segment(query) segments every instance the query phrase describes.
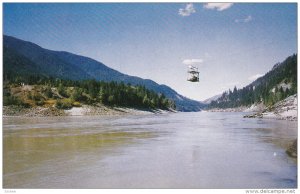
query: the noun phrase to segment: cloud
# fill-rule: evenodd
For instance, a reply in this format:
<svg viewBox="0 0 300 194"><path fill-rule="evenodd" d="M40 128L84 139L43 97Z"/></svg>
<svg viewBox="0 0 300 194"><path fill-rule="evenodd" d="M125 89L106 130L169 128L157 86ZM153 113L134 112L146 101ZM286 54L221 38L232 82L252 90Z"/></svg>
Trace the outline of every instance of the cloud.
<svg viewBox="0 0 300 194"><path fill-rule="evenodd" d="M254 75L248 78L248 80L253 81L257 79L258 79L258 78L263 76L263 74L258 74Z"/></svg>
<svg viewBox="0 0 300 194"><path fill-rule="evenodd" d="M203 60L201 59L186 59L182 61L183 64L188 65L194 65L203 63Z"/></svg>
<svg viewBox="0 0 300 194"><path fill-rule="evenodd" d="M205 3L203 7L207 9L212 9L212 10L216 9L217 11L221 11L225 10L229 8L234 4L232 3Z"/></svg>
<svg viewBox="0 0 300 194"><path fill-rule="evenodd" d="M179 9L178 14L184 17L186 16L190 16L191 14L196 12L196 10L193 5L194 4L190 3L189 4L188 3L184 9L182 8Z"/></svg>
<svg viewBox="0 0 300 194"><path fill-rule="evenodd" d="M246 18L240 19L235 19L235 23L247 23L253 20L252 16L250 15L249 14Z"/></svg>

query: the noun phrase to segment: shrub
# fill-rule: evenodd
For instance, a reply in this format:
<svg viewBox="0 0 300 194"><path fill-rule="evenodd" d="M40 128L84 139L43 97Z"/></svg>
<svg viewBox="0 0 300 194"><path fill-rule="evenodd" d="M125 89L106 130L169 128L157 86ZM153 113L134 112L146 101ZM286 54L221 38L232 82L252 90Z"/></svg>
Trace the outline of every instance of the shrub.
<svg viewBox="0 0 300 194"><path fill-rule="evenodd" d="M60 83L57 89L59 94L64 97L69 97L66 89L68 88L65 87L61 84Z"/></svg>
<svg viewBox="0 0 300 194"><path fill-rule="evenodd" d="M70 95L73 100L76 101L83 99L82 98L82 90L78 88L74 88L74 89L71 94L72 95Z"/></svg>
<svg viewBox="0 0 300 194"><path fill-rule="evenodd" d="M71 104L75 107L81 107L81 106L80 102L76 101Z"/></svg>
<svg viewBox="0 0 300 194"><path fill-rule="evenodd" d="M18 98L14 96L4 96L3 99L3 105L6 106L13 105L22 106L26 108L29 108L30 106L30 104L24 102Z"/></svg>
<svg viewBox="0 0 300 194"><path fill-rule="evenodd" d="M39 100L41 101L37 101L34 103L38 106L42 106L46 103L45 102L44 100Z"/></svg>
<svg viewBox="0 0 300 194"><path fill-rule="evenodd" d="M69 99L60 99L56 101L56 105L55 103L56 108L61 109L71 109L72 107L72 101Z"/></svg>
<svg viewBox="0 0 300 194"><path fill-rule="evenodd" d="M37 102L38 101L44 100L42 95L40 93L36 92L31 92L27 94L27 98L28 98L32 100Z"/></svg>
<svg viewBox="0 0 300 194"><path fill-rule="evenodd" d="M3 105L20 105L21 102L20 99L17 98L13 96L4 96L3 99Z"/></svg>
<svg viewBox="0 0 300 194"><path fill-rule="evenodd" d="M44 93L47 98L52 98L53 94L52 93L51 87L49 86L48 86L44 89Z"/></svg>

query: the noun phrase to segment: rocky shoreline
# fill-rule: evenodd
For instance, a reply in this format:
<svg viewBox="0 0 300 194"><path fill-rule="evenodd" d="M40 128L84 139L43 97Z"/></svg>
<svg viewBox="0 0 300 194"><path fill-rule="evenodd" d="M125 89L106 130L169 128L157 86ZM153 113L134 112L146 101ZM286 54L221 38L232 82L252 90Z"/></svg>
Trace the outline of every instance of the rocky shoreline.
<svg viewBox="0 0 300 194"><path fill-rule="evenodd" d="M244 106L240 106L242 107L228 108L221 109L223 108L218 108L208 109L204 111L211 112L243 112L248 108Z"/></svg>
<svg viewBox="0 0 300 194"><path fill-rule="evenodd" d="M68 110L59 109L54 107L38 107L40 106L35 107L27 108L20 106L16 106L12 105L14 106L3 106L3 116L6 117L12 116L33 117L41 117L64 116L95 116L100 115L98 116L105 115L123 115L130 114L134 115L147 114L158 114L172 112L177 112L174 110L163 110L157 109L153 110L147 109L144 110L131 108L117 107L109 107L101 105L94 106L88 105L84 105L80 107L74 107Z"/></svg>
<svg viewBox="0 0 300 194"><path fill-rule="evenodd" d="M13 105L11 106L3 106L3 116L20 116L31 117L40 116L38 117L44 116L42 117L51 116L66 116L64 110L62 110L52 107L46 107L48 108L42 107L37 107L25 108L21 106L17 106Z"/></svg>
<svg viewBox="0 0 300 194"><path fill-rule="evenodd" d="M283 100L278 102L272 106L267 107L262 104L263 103L257 104L253 104L252 106L248 107L244 106L232 108L224 108L226 109L219 108L215 108L206 110L204 111L213 112L240 112L251 113L244 116L244 118L254 118L275 119L280 120L297 121L298 119L298 113L297 98L297 94L295 94Z"/></svg>
<svg viewBox="0 0 300 194"><path fill-rule="evenodd" d="M286 151L286 152L290 157L297 158L297 139L293 141L289 146Z"/></svg>
<svg viewBox="0 0 300 194"><path fill-rule="evenodd" d="M259 111L252 114L246 115L245 114L244 118L260 118L275 119L282 120L297 121L298 119L298 113L297 98L297 94L290 96L287 98L283 100L278 102L272 106L264 108L262 111Z"/></svg>

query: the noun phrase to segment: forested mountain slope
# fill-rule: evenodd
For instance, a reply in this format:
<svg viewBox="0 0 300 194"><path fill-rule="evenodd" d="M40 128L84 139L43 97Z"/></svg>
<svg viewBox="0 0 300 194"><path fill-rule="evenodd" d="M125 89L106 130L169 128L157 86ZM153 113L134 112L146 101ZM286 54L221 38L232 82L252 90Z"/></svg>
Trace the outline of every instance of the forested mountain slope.
<svg viewBox="0 0 300 194"><path fill-rule="evenodd" d="M248 106L255 103L262 103L267 106L272 105L279 101L284 99L289 96L297 93L297 54L293 54L295 55L290 56L280 63L275 64L271 70L263 76L259 78L250 84L245 87L241 89L234 88L233 91L230 90L223 93L218 99L213 101L209 104L208 108L230 108L242 106Z"/></svg>
<svg viewBox="0 0 300 194"><path fill-rule="evenodd" d="M177 110L182 111L200 111L204 105L198 101L192 100L181 95L171 88L165 85L161 85L149 79L144 79L134 76L127 75L110 68L102 63L90 58L66 52L47 50L33 43L25 41L9 36L4 35L3 40L4 56L4 79L9 79L10 77L21 76L40 75L68 80L90 80L94 79L98 81L103 81L107 82L114 81L119 83L124 82L125 84L140 85L145 86L146 88L165 95L168 98L172 100L176 103Z"/></svg>

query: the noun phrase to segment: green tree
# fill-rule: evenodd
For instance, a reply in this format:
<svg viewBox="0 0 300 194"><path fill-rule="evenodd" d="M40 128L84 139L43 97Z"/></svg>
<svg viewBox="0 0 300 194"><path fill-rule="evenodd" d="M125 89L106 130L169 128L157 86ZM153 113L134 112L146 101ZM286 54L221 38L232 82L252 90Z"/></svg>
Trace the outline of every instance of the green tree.
<svg viewBox="0 0 300 194"><path fill-rule="evenodd" d="M82 100L82 90L76 87L75 87L72 92L70 97L72 97L70 98L74 101L78 101Z"/></svg>
<svg viewBox="0 0 300 194"><path fill-rule="evenodd" d="M61 83L60 83L57 89L59 94L64 97L69 97L67 94L65 86Z"/></svg>
<svg viewBox="0 0 300 194"><path fill-rule="evenodd" d="M110 105L114 105L114 96L112 95L111 94L108 98L108 104Z"/></svg>
<svg viewBox="0 0 300 194"><path fill-rule="evenodd" d="M52 90L50 86L48 85L47 85L44 91L45 96L48 98L52 98L53 96Z"/></svg>

